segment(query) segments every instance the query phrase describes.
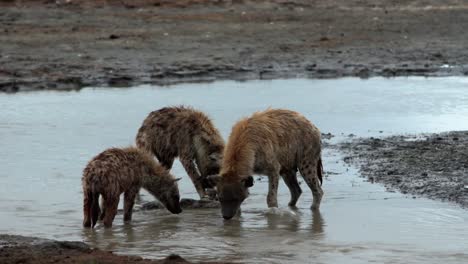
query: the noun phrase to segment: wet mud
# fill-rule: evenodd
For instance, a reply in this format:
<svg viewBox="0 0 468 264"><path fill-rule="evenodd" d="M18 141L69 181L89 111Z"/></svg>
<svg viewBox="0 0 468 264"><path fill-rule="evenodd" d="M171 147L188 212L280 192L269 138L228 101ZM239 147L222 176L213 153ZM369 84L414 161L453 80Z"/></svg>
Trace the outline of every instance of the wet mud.
<svg viewBox="0 0 468 264"><path fill-rule="evenodd" d="M346 153L345 162L357 165L360 169L361 174L373 182L383 183L390 190L397 190L405 194L428 197L429 198L457 203L463 207L468 209L468 176L466 172L468 168L468 154L467 150L468 140L468 131L455 131L446 133L432 134L423 134L415 136L394 136L383 138L357 138L336 146Z"/></svg>
<svg viewBox="0 0 468 264"><path fill-rule="evenodd" d="M191 263L177 255L173 255L161 260L146 260L140 257L134 256L121 256L113 254L112 252L93 249L84 243L80 242L62 241L58 241L38 238L13 235L0 235L0 263L5 264L29 263L34 264L63 263L100 263L104 264L109 263L122 263L161 264Z"/></svg>
<svg viewBox="0 0 468 264"><path fill-rule="evenodd" d="M0 91L11 92L48 89L55 90L76 90L86 86L100 86L124 87L148 83L161 85L182 82L200 82L224 79L237 80L291 78L330 78L346 76L370 77L375 76L429 76L466 75L468 72L466 46L468 19L466 15L468 4L464 1L411 0L394 2L384 1L335 0L329 1L291 0L248 1L238 0L194 0L176 1L154 0L122 1L48 1L11 1L0 2Z"/></svg>

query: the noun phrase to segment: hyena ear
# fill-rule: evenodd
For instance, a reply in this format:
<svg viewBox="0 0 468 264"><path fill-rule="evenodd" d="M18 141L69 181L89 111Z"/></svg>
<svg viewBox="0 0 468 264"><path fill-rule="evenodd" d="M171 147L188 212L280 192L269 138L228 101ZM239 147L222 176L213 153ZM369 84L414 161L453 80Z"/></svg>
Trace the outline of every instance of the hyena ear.
<svg viewBox="0 0 468 264"><path fill-rule="evenodd" d="M210 175L206 177L201 179L202 180L202 184L203 188L213 188L217 185L221 178L220 175Z"/></svg>
<svg viewBox="0 0 468 264"><path fill-rule="evenodd" d="M253 186L254 184L254 180L253 176L248 176L248 177L242 180L246 188L247 186L248 188Z"/></svg>

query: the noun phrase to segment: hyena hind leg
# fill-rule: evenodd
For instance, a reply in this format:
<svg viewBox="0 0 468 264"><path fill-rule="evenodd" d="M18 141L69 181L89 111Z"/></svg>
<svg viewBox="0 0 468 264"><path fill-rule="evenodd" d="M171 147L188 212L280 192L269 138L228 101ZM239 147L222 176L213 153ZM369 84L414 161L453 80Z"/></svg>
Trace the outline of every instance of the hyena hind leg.
<svg viewBox="0 0 468 264"><path fill-rule="evenodd" d="M137 188L126 191L124 194L124 222L128 222L131 221L132 217L133 208L135 201L135 197L137 196L139 189Z"/></svg>
<svg viewBox="0 0 468 264"><path fill-rule="evenodd" d="M92 225L92 220L93 214L92 216L93 200L93 196L92 192L88 192L87 190L84 190L83 209L83 213L84 217L83 224L84 227L91 227Z"/></svg>
<svg viewBox="0 0 468 264"><path fill-rule="evenodd" d="M100 194L98 193L94 193L92 196L92 203L91 207L92 215L91 220L92 218L92 225L90 226L94 227L96 224L98 220L99 216L101 212L99 205L99 200Z"/></svg>
<svg viewBox="0 0 468 264"><path fill-rule="evenodd" d="M290 201L288 205L292 207L295 207L298 200L302 193L302 190L298 182L295 170L290 170L282 172L282 176L285 183L290 191L291 197Z"/></svg>
<svg viewBox="0 0 468 264"><path fill-rule="evenodd" d="M312 210L318 210L323 196L323 190L322 190L319 178L318 171L316 170L320 169L318 165L318 161L303 161L300 170L300 172L305 181L311 190L312 191L313 199L313 203L311 207Z"/></svg>
<svg viewBox="0 0 468 264"><path fill-rule="evenodd" d="M117 213L118 206L119 200L119 196L113 196L109 197L105 197L105 215L103 220L105 228L112 227L112 223Z"/></svg>
<svg viewBox="0 0 468 264"><path fill-rule="evenodd" d="M106 210L105 207L106 202L105 201L104 196L101 196L101 204L100 202L101 213L99 217L99 221L102 221L104 219Z"/></svg>

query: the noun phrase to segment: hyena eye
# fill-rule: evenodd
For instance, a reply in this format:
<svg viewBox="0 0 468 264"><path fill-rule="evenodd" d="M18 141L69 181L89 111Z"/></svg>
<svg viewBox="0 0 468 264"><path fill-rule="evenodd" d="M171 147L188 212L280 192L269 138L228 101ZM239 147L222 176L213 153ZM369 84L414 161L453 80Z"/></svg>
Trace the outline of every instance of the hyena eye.
<svg viewBox="0 0 468 264"><path fill-rule="evenodd" d="M209 155L209 159L212 161L217 161L218 159L218 157L216 153L213 153Z"/></svg>

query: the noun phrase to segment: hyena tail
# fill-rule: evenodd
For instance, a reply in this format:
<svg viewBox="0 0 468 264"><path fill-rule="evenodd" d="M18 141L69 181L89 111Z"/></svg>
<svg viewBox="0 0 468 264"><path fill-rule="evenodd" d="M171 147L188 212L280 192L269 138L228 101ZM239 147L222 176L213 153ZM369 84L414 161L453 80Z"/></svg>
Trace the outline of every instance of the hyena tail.
<svg viewBox="0 0 468 264"><path fill-rule="evenodd" d="M85 227L89 227L94 228L97 222L100 213L99 202L99 193L94 193L91 191L86 191L84 195L85 195L84 200L84 219L83 226Z"/></svg>
<svg viewBox="0 0 468 264"><path fill-rule="evenodd" d="M91 213L92 225L92 229L95 226L98 220L100 214L99 199L99 193L92 193L92 199L90 211Z"/></svg>
<svg viewBox="0 0 468 264"><path fill-rule="evenodd" d="M323 168L322 161L321 157L318 161L317 166L317 175L320 181L321 186L323 182Z"/></svg>

